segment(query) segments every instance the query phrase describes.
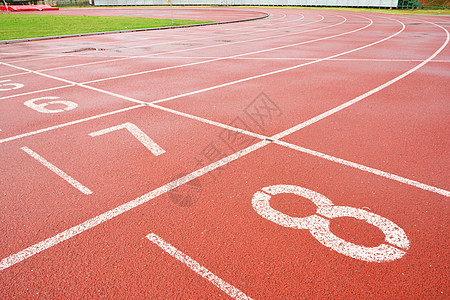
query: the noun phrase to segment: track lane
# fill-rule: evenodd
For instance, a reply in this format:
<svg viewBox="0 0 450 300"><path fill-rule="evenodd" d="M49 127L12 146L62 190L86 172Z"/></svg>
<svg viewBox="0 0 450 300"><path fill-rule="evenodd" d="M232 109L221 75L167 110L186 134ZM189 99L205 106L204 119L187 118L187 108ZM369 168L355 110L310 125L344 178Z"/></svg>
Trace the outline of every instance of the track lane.
<svg viewBox="0 0 450 300"><path fill-rule="evenodd" d="M445 278L445 262L440 259L445 256L445 240L430 240L430 236L438 236L445 221L445 198L379 177L279 146L271 145L246 156L234 156L228 168L215 174L221 181L206 180L202 201L190 208L180 208L163 194L153 200L154 205L145 205L91 229L89 233L78 236L8 269L5 281L21 295L33 295L38 289L46 295L56 294L62 297L78 297L80 290L88 294L91 287L98 295L108 296L120 291L125 296L141 294L155 296L164 290L164 296L175 297L182 292L198 299L206 294L212 297L222 297L219 291L178 263L144 238L153 231L203 264L220 277L233 284L251 296L272 298L280 295L278 282L290 287L281 291L284 296L343 295L365 297L394 295L401 297L440 295L445 292L445 280L434 280L434 278ZM278 171L276 177L295 184L299 181L311 188L325 194L338 204L369 208L401 225L406 231L414 246L405 258L380 267L344 259L341 255L328 250L304 231L293 238L292 233L256 215L246 199L264 184L273 184L274 176L266 173L268 169ZM371 228L358 223L338 221L333 227L341 236L356 242L374 244L382 242L382 236ZM291 201L276 207L288 213L305 213L304 207L298 207ZM114 274L122 278L125 273L130 279L126 288L111 276L102 278L101 274ZM212 169L229 162L229 158L209 166L194 175L209 174ZM64 131L47 133L67 136L68 132L77 135L76 127L67 127ZM355 235L361 227L372 234L371 239ZM396 202L391 202L384 196L390 193L397 195ZM188 176L177 180L176 185L193 179ZM246 257L245 262L234 263L233 257ZM9 147L25 140L17 140L0 146ZM160 263L140 264L149 259L149 252L153 263L157 258ZM71 278L85 278L89 278L77 285ZM302 258L295 246L299 246L307 253ZM117 119L128 118L128 114L112 115ZM27 140L34 140L40 145L39 136L30 136ZM89 127L93 123L80 123L76 126ZM426 217L418 207L428 209ZM147 217L159 215L167 217L163 219ZM396 289L383 283L394 282ZM55 137L54 146L60 143L60 138ZM436 200L434 205L428 205L431 198ZM357 282L353 280L355 273L359 274ZM418 280L416 274L427 274ZM41 285L58 289L42 289ZM154 282L149 289L145 282ZM201 132L210 127L202 125ZM301 286L297 285L300 279L304 279ZM60 163L68 163L60 157ZM414 197L415 205L409 203ZM107 122L101 117L98 122ZM206 175L198 178L205 181ZM170 287L166 282L175 282ZM21 278L14 282L10 278ZM73 138L66 145L72 145ZM132 113L140 113L140 108ZM200 140L196 146L202 147ZM261 142L261 147L269 142ZM316 291L314 295L306 291Z"/></svg>

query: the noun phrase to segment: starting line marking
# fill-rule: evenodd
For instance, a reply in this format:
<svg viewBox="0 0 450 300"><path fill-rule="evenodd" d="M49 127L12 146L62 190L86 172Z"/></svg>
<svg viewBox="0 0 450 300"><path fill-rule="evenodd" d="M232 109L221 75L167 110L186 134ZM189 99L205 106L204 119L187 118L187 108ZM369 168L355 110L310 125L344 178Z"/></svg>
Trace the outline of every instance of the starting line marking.
<svg viewBox="0 0 450 300"><path fill-rule="evenodd" d="M88 195L92 194L92 191L73 178L57 167L49 162L44 158L29 148L27 147L22 147L21 149L33 158L49 169L60 177L74 187L84 194Z"/></svg>
<svg viewBox="0 0 450 300"><path fill-rule="evenodd" d="M154 233L151 233L145 237L158 246L170 255L179 261L183 263L193 271L209 281L214 285L227 294L231 297L237 299L252 299L245 294L241 291L232 285L226 282L201 265L190 257L177 249L173 246L168 243Z"/></svg>

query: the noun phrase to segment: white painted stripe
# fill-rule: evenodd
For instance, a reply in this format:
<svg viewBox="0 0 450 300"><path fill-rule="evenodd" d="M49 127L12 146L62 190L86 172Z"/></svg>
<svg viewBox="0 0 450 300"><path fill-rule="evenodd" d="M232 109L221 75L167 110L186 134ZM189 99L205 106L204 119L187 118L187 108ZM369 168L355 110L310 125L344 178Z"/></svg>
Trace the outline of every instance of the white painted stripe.
<svg viewBox="0 0 450 300"><path fill-rule="evenodd" d="M29 54L32 52L45 51L45 53L38 53L33 55L43 55L54 56L46 53L50 52L54 52L56 50L72 49L74 45L68 45L68 46L53 48L28 50L16 52L4 52L0 53L0 55L16 55L25 53ZM183 36L197 34L199 31L192 31L191 28L180 28L171 31L171 36ZM226 36L231 36L249 34L256 32L279 30L285 28L283 27L279 28L279 24L277 24L277 28L273 29L254 30L248 31L244 31L240 28L236 29L240 33L236 33L224 35L221 35L221 37ZM187 39L179 41L158 43L156 44L151 44L147 43L143 46L137 46L140 47L169 44L174 43L180 42L198 40L209 39L212 37L204 37L196 39ZM149 39L153 39L153 37L137 38L141 33L146 34L149 32L130 32L126 34L134 35L134 41L148 41ZM113 45L117 44L121 45L126 41L120 40L116 41L110 42L102 42L98 48L107 45ZM98 46L98 40L99 36L87 36L83 39L88 41L93 39ZM288 24L286 23L297 22L305 17L301 14L298 15L302 17L299 19L291 20L282 22L282 24ZM255 28L261 25L261 24L256 23L256 25L246 26L247 29L251 28ZM277 20L283 19L286 17L282 17L274 19L269 19L270 22ZM175 34L175 30L182 31L182 34ZM231 24L221 24L227 26L231 25L232 26L237 24L229 23ZM157 31L152 31L152 34L156 34L160 32ZM19 60L13 62L21 62L26 60ZM128 49L136 48L134 47L129 47ZM160 34L162 35L166 34L165 32ZM123 33L117 33L120 34L125 34Z"/></svg>
<svg viewBox="0 0 450 300"><path fill-rule="evenodd" d="M329 155L316 151L312 150L299 146L286 142L278 140L274 140L274 142L280 145L302 152L331 161L354 168L377 175L383 177L400 182L406 184L419 188L423 190L435 193L448 197L450 197L450 192L446 190L436 187L432 186L413 180L373 168L349 161Z"/></svg>
<svg viewBox="0 0 450 300"><path fill-rule="evenodd" d="M278 140L273 137L270 137L255 133L245 130L221 123L203 118L179 111L154 104L150 104L149 106L191 119L199 121L204 123L247 135L264 140L268 139L273 140L273 142L286 147L322 158L367 172L403 183L428 191L450 197L450 192L443 189L432 186L396 175L376 169L352 162L302 147L286 142Z"/></svg>
<svg viewBox="0 0 450 300"><path fill-rule="evenodd" d="M397 21L402 24L402 29L395 33L385 38L375 42L350 50L337 54L320 59L315 61L312 61L290 67L270 72L257 75L226 83L214 86L199 90L178 95L150 102L154 104L168 101L184 97L189 96L208 91L214 90L220 88L225 87L244 82L277 74L297 69L302 67L331 59L337 57L361 50L372 46L392 38L401 33L405 29L405 25L401 22ZM353 31L340 34L339 35L343 35L358 31L366 28L372 25L372 20L371 23L363 27ZM337 34L333 37L339 36Z"/></svg>
<svg viewBox="0 0 450 300"><path fill-rule="evenodd" d="M336 58L334 59L328 59L331 61L355 61L360 62L358 61L365 62L422 62L424 59L401 59L379 58ZM237 57L235 58L228 58L231 60L281 60L285 61L289 60L298 61L311 61L321 59L316 57L273 57ZM194 58L187 56L159 56L154 58L156 59L164 58L165 59L189 59ZM195 56L195 58L204 59L216 59L221 57L215 56ZM440 63L450 63L450 60L433 60L429 62ZM148 58L152 58L154 57L150 57Z"/></svg>
<svg viewBox="0 0 450 300"><path fill-rule="evenodd" d="M105 213L89 220L83 223L73 227L57 235L32 246L23 250L4 259L0 263L0 270L5 269L26 259L38 253L89 229L94 227L123 213L145 203L154 198L168 191L207 173L232 161L237 159L242 156L254 151L267 145L269 142L264 140L258 143L236 153L196 171L157 189L150 192L142 196ZM447 33L447 39L446 43L448 43L448 32L443 28ZM141 105L136 106L140 107Z"/></svg>
<svg viewBox="0 0 450 300"><path fill-rule="evenodd" d="M21 149L33 158L39 162L57 175L84 194L88 195L92 194L92 191L73 178L57 167L49 162L44 158L29 148L27 147L22 147Z"/></svg>
<svg viewBox="0 0 450 300"><path fill-rule="evenodd" d="M65 88L70 87L75 85L73 84L68 84L70 85L65 85L56 87L39 90L28 92L12 95L8 96L0 97L0 101L1 100L23 96L39 93L43 92L56 90Z"/></svg>
<svg viewBox="0 0 450 300"><path fill-rule="evenodd" d="M19 139L25 137L30 136L41 133L57 129L73 125L92 120L124 112L145 106L146 105L140 104L142 105L138 105L132 106L122 109L117 110L102 114L100 114L85 118L53 126L38 130L18 135L2 139L0 139L0 144L2 143L11 141Z"/></svg>
<svg viewBox="0 0 450 300"><path fill-rule="evenodd" d="M167 67L132 73L110 77L89 81L82 83L86 84L105 81L110 80L123 78L140 75L162 71L208 63L250 55L282 49L292 47L324 40L333 38L345 34L354 32L352 31L347 33L347 32L336 35L307 41L276 47L234 55L216 58L203 61L189 63ZM250 42L281 37L289 35L297 35L300 33L304 33L314 31L321 30L333 27L340 25L346 22L348 20L346 18L342 17L344 20L336 24L300 32L279 35L260 38L255 39L222 44L195 48L185 49L167 52L159 53L162 54L167 54L193 50L198 49L210 48L219 46ZM153 54L153 56L157 56L160 54ZM146 58L147 56L141 56ZM197 57L191 57L192 59Z"/></svg>
<svg viewBox="0 0 450 300"><path fill-rule="evenodd" d="M268 29L245 31L244 32L239 28L240 33L235 33L223 35L220 35L220 37L226 37L249 34L253 33L271 31L301 26L309 24L310 23L298 25L285 27L280 27L278 23L276 28ZM126 48L129 49L152 46L161 45L165 45L175 43L190 42L207 39L212 39L208 36L204 37L192 39L193 38L188 39L169 42L165 42L153 44L146 43L142 46L128 47ZM69 54L59 55L43 53L35 54L46 57L26 59L11 61L8 63L23 62L32 60L43 59L47 59L50 57L73 56L81 57L86 56L85 54L81 55L73 55ZM148 57L148 55L141 55L139 56L128 56L110 60L105 61L74 65L68 66L69 67L73 67L91 64L95 64L105 62L110 62L119 60L123 60L137 58ZM96 46L101 48L110 45L121 44L125 41L113 41L115 42L104 43L100 44L103 46ZM10 55L16 55L20 53L26 52L27 53L37 51L42 51L42 49L37 49L35 50L30 50L24 51L17 53L3 53ZM54 51L60 49L69 49L73 47L72 45L68 47L63 47L47 49L47 51ZM298 20L293 20L282 23L285 24L298 21L304 18L304 16L300 14L301 18ZM138 41L143 41L148 40L153 38L146 38L142 39L138 39ZM183 32L183 35L178 35L185 37L187 32ZM249 28L253 28L260 25L246 27ZM47 70L60 69L58 68L44 69ZM222 46L226 46L228 44L223 42ZM175 34L171 33L171 37ZM189 34L193 32L188 31ZM160 54L164 54L164 52Z"/></svg>
<svg viewBox="0 0 450 300"><path fill-rule="evenodd" d="M439 49L435 51L432 55L422 62L413 68L389 81L369 91L364 94L359 96L332 109L317 116L297 125L272 137L275 139L280 139L290 134L317 122L346 108L378 92L402 79L416 71L430 61L440 53L447 45L449 41L450 36L448 31L443 27L437 24L434 24L439 27L446 32L446 39Z"/></svg>
<svg viewBox="0 0 450 300"><path fill-rule="evenodd" d="M123 57L106 60L87 63L83 63L67 66L43 69L36 71L28 70L27 73L33 72L31 73L41 74L40 72L55 70L98 64L114 62L138 58L154 58L160 55L168 54L177 52L190 51L215 47L228 46L231 44L245 43L262 40L281 37L289 35L297 35L299 32L277 35L249 40L205 46L165 52L147 55L133 56ZM156 69L110 77L84 82L83 84L91 83L109 80L139 75L161 71L207 63L218 61L239 56L259 53L262 51L256 51L232 56L216 58L208 60L178 65ZM300 32L303 33L320 30L332 27L345 23L346 19L342 16L338 16L345 20L335 24L315 29L313 29ZM298 27L315 23L322 21L324 19L322 15L320 19L313 22L287 27L285 28ZM13 68L12 62L3 64ZM306 43L310 43L310 41L294 44L298 45ZM264 52L272 50L267 48ZM196 57L192 57L189 59L196 59ZM270 30L259 30L262 31L272 31ZM224 34L221 38L225 36L230 36ZM137 47L130 47L127 49L135 48ZM241 34L232 34L236 36ZM143 47L148 47L148 45L144 45ZM205 37L198 39L206 39ZM185 40L191 42L193 40ZM206 38L210 40L210 37ZM181 40L176 42L182 42ZM311 41L315 42L316 40Z"/></svg>
<svg viewBox="0 0 450 300"><path fill-rule="evenodd" d="M193 172L156 189L104 213L66 230L56 235L9 256L0 261L0 270L6 269L49 248L50 248L81 233L99 225L147 202L179 186L203 175L211 171L227 164L261 148L270 143L266 141L261 141L253 145Z"/></svg>
<svg viewBox="0 0 450 300"><path fill-rule="evenodd" d="M202 122L211 125L230 130L236 132L244 134L264 140L264 139L269 138L265 136L257 133L252 132L242 129L234 127L218 122L207 119L189 114L165 107L154 104L149 104L148 106L152 107L184 117Z"/></svg>
<svg viewBox="0 0 450 300"><path fill-rule="evenodd" d="M18 73L11 74L5 75L0 75L0 78L11 77L22 75L30 73L31 72L20 72ZM0 64L2 64L1 62Z"/></svg>
<svg viewBox="0 0 450 300"><path fill-rule="evenodd" d="M170 255L179 261L183 263L193 271L204 278L211 282L211 283L234 299L252 299L234 286L226 282L220 278L204 267L187 255L177 249L173 246L168 243L154 233L151 233L146 236L148 239Z"/></svg>

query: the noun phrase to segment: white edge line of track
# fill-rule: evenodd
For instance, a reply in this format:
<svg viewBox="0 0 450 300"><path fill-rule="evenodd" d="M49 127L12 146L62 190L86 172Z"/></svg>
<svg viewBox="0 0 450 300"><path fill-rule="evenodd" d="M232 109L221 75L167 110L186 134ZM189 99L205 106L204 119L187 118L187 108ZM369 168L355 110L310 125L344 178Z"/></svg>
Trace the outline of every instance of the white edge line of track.
<svg viewBox="0 0 450 300"><path fill-rule="evenodd" d="M146 238L158 246L168 254L184 264L193 271L202 277L206 279L211 282L211 283L234 299L252 299L244 293L234 286L226 282L201 265L196 261L170 244L165 241L160 237L153 233L151 233L146 236Z"/></svg>
<svg viewBox="0 0 450 300"><path fill-rule="evenodd" d="M40 49L28 50L17 52L4 52L0 53L0 55L12 55L29 54L30 52L45 51L51 51L67 49L72 46L65 46L61 47L46 49L44 50ZM224 35L222 36L231 36L245 34L255 32L260 32L276 30L277 29L263 29L265 30L260 30L243 32L235 33ZM108 46L116 44L121 44L125 41L119 40L120 41L108 42L104 42L98 47ZM143 31L123 32L124 33L136 35L137 34L148 33L144 29ZM88 36L84 36L84 39L98 39L99 36L101 37L101 35L86 35ZM282 23L289 23L301 20L305 17L301 14L298 15L304 17L294 20L290 20ZM253 26L247 27L248 28L254 29L262 25L257 24ZM148 40L150 38L145 38L141 39L137 39L136 41L140 42ZM161 30L152 30L153 34L154 33L164 32ZM185 36L186 34L184 30L183 34L177 34L177 36ZM284 17L274 19L269 19L272 21L280 19L284 19ZM189 41L193 39L186 39L188 40L176 41L177 42ZM220 25L230 25L235 23L226 23ZM177 29L186 29L190 27L181 27ZM44 41L54 41L54 39L41 40ZM35 55L47 55L49 54L39 53ZM27 60L17 60L13 62L21 62ZM161 44L169 44L174 42L170 42L168 43L158 43ZM203 37L193 40L203 39L207 39ZM162 36L166 33L161 33ZM256 22L261 19L257 19ZM122 34L120 33L114 33L117 34ZM200 25L196 27L201 27ZM149 46L156 45L153 44Z"/></svg>
<svg viewBox="0 0 450 300"><path fill-rule="evenodd" d="M83 185L78 181L54 165L38 154L34 151L27 147L22 147L21 149L44 166L57 175L65 181L81 192L86 195L88 195L92 194L92 191L88 188Z"/></svg>
<svg viewBox="0 0 450 300"><path fill-rule="evenodd" d="M161 55L210 48L228 46L232 44L245 43L292 35L298 34L297 31L296 33L282 34L248 40L232 42L233 43L225 43L194 48L184 49L164 52L148 55L131 56L116 58L108 60L77 64L68 66L43 69L35 71L30 70L27 72L43 72L90 65L108 63L139 58L157 58ZM145 71L121 75L105 78L84 82L84 84L127 77L134 76L177 68L186 67L201 64L238 57L244 55L249 55L259 53L262 51L255 52L245 53L242 54L205 60L206 61L200 61L168 67ZM331 25L319 28L302 31L302 33L320 30L340 25L346 21L345 17L338 16L344 18L344 21ZM313 24L321 21L325 18L321 15L321 19L308 23L286 27L287 28L298 27ZM4 65L12 67L14 62L3 62ZM314 42L322 39L318 39L301 43L300 44ZM296 46L298 43L287 46ZM265 52L273 49L267 49L262 52ZM192 57L191 60L196 60L196 57ZM7 77L17 76L14 74ZM22 75L22 72L16 75ZM228 35L222 36L220 37L222 38ZM279 48L278 46L275 50Z"/></svg>
<svg viewBox="0 0 450 300"><path fill-rule="evenodd" d="M443 27L438 24L434 24L439 27L446 32L446 39L439 49L435 51L432 55L422 62L406 72L379 86L359 96L332 109L317 116L297 125L272 137L275 139L280 139L292 133L321 120L350 106L378 92L400 80L421 68L439 54L448 44L450 36L448 31Z"/></svg>
<svg viewBox="0 0 450 300"><path fill-rule="evenodd" d="M36 71L14 65L10 63L0 62L0 64L13 68L26 71L20 75L27 74L35 74L74 85L84 87L93 90L106 92L106 91L88 86L86 84L127 77L168 70L184 67L187 67L202 64L223 60L231 58L254 54L262 52L266 52L273 49L268 49L259 51L246 53L225 57L213 59L202 61L198 61L190 63L172 66L146 71L116 76L105 78L79 83L61 78L54 76L42 73L42 71ZM10 98L16 97L21 95L28 94L37 93L44 90L39 90L26 93L2 97L0 100ZM299 43L287 45L289 47L294 45L308 43L336 37L334 34L333 36ZM321 30L327 28L339 25L345 23L346 19L342 17L345 20L339 23L324 27L312 30L307 30L310 31ZM343 34L347 34L354 31L351 31ZM279 47L273 48L278 50ZM112 94L109 91L108 94ZM126 99L130 101L130 98ZM67 86L61 86L64 87L69 87ZM364 29L365 27L361 28ZM285 47L287 46L280 46Z"/></svg>

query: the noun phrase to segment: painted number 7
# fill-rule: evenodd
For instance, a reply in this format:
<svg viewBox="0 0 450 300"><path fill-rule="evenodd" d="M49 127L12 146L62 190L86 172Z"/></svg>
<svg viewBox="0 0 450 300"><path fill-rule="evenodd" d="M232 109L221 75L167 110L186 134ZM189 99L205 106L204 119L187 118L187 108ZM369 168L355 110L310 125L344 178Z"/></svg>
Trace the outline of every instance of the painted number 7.
<svg viewBox="0 0 450 300"><path fill-rule="evenodd" d="M150 138L141 130L133 123L128 122L123 124L104 129L99 131L93 132L89 134L92 137L94 137L122 129L126 129L137 139L149 150L156 156L158 156L166 152Z"/></svg>

